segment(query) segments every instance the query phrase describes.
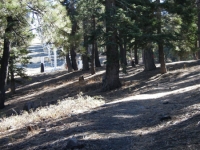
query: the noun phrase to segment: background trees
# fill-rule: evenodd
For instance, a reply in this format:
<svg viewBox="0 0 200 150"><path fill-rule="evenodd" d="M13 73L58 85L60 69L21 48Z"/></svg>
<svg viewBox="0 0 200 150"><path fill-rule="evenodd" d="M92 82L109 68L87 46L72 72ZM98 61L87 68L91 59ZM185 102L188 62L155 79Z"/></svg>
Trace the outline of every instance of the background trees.
<svg viewBox="0 0 200 150"><path fill-rule="evenodd" d="M139 60L138 54L142 54L145 71L156 69L155 61L161 64L161 73L166 73L167 71L165 64L165 60L182 60L195 58L200 46L197 43L199 33L197 29L199 28L198 17L199 4L194 0L150 0L124 0L120 1L106 0L90 0L67 0L59 1L25 0L21 1L17 0L9 0L5 2L0 2L0 7L1 37L0 41L2 50L1 54L0 85L0 108L4 108L5 94L5 87L8 71L8 65L10 61L10 74L13 79L13 72L20 52L24 53L32 36L29 28L31 19L38 24L38 31L43 35L44 42L52 43L57 47L63 47L69 71L77 70L76 54L81 52L83 61L83 70L89 70L89 60L91 64L90 68L91 74L95 74L95 67L100 67L99 54L98 48L102 46L106 54L107 59L106 66L106 73L102 88L103 91L110 90L120 87L119 72L120 66L125 73L129 59L133 60L132 50L134 50L134 60L137 65ZM91 47L91 58L88 49L88 47ZM12 59L9 61L11 50L12 52ZM165 54L169 54L166 59Z"/></svg>
<svg viewBox="0 0 200 150"><path fill-rule="evenodd" d="M11 46L12 42L16 41L16 37L22 38L20 39L23 40L26 33L26 30L23 31L25 32L19 32L21 31L16 29L19 28L19 29L26 23L25 19L29 11L28 10L26 7L26 1L20 2L16 0L12 1L9 1L9 0L5 2L0 2L0 6L1 16L0 18L2 23L3 23L1 27L3 31L3 38L2 36L3 44L3 53L1 59L0 79L0 108L4 108L5 94L5 87L7 78L8 70L8 66L10 55L11 50Z"/></svg>
<svg viewBox="0 0 200 150"><path fill-rule="evenodd" d="M58 1L51 2L49 1L32 1L26 0L22 1L16 0L9 0L4 2L0 2L0 8L1 14L0 19L2 23L1 28L3 32L1 39L3 44L1 60L0 77L0 109L4 108L5 96L5 87L8 73L8 69L9 59L10 59L10 68L11 80L15 79L14 78L14 72L15 68L14 64L19 56L14 56L17 54L23 56L21 52L25 53L24 49L26 49L31 38L30 21L31 14L36 15L43 22L37 22L42 28L43 35L50 33L49 28L55 33L60 33L62 28L69 29L64 25L69 23L61 13L64 9L60 11L59 6L60 8ZM14 49L15 46L18 50L18 54ZM49 34L48 37L55 37L51 34ZM24 64L23 59L21 59L21 64ZM51 40L55 43L56 40ZM12 54L11 59L10 58L10 54ZM56 37L52 39L57 39ZM56 17L59 16L60 18ZM66 17L66 12L65 15Z"/></svg>
<svg viewBox="0 0 200 150"><path fill-rule="evenodd" d="M77 18L80 20L82 20L82 22L80 22L84 36L84 44L85 48L83 52L84 61L87 60L85 56L88 55L88 56L91 63L90 68L91 74L95 74L95 67L101 67L99 56L98 46L100 42L99 37L102 33L99 30L101 27L102 22L101 17L102 13L104 13L103 5L97 0L87 1L89 0L81 0L77 2L77 10L79 13ZM88 51L89 45L91 48L91 55L90 57ZM84 62L84 66L87 64Z"/></svg>

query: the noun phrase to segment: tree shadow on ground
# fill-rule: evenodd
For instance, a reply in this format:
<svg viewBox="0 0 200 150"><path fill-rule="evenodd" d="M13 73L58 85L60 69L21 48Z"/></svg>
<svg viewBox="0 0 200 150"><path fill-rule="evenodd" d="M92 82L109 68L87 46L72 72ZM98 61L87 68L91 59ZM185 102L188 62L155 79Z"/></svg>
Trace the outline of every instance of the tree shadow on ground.
<svg viewBox="0 0 200 150"><path fill-rule="evenodd" d="M143 66L140 65L136 68L129 67L127 70L128 74L121 74L121 80L123 84L121 88L104 93L100 92L101 86L102 73L93 76L92 77L88 71L77 71L72 73L68 73L65 71L61 71L56 73L48 74L44 74L33 76L31 81L24 82L24 84L18 86L17 90L17 94L7 100L8 104L6 110L1 111L2 114L10 115L14 114L13 109L18 113L22 110L25 103L31 101L35 103L35 108L49 105L57 103L57 100L61 100L66 98L75 96L81 92L85 95L94 96L103 96L107 103L108 102L128 96L134 95L147 92L153 92L166 90L170 91L180 87L185 83L180 83L180 86L176 85L177 86L172 88L169 81L174 78L176 81L185 79L190 76L194 75L195 72L188 74L184 76L186 78L180 78L181 72L166 76L162 76L159 72L159 68L155 70L151 71L143 71ZM78 80L80 76L84 76L86 80L84 84L79 84ZM97 71L101 71L105 69L105 68L98 68ZM54 89L49 91L48 88L56 87ZM152 77L155 82L148 82L152 80ZM184 66L184 64L179 64L178 68L180 65ZM196 64L192 64L195 65L200 61L196 61ZM24 97L22 95L28 95ZM190 83L190 81L187 82ZM164 85L164 87L161 86Z"/></svg>
<svg viewBox="0 0 200 150"><path fill-rule="evenodd" d="M140 72L137 74L138 78L143 75L145 80L145 81L131 87L137 86L141 88L141 96L129 97L122 99L121 97L124 93L118 95L116 94L125 90L129 90L130 87L126 87L114 90L110 92L102 94L109 103L100 107L84 113L76 115L71 114L71 117L63 118L54 122L48 122L39 123L38 126L40 129L44 128L47 130L28 136L26 127L18 131L17 131L11 136L14 140L21 139L19 135L21 131L21 137L25 137L24 140L11 143L9 140L10 136L0 139L1 149L59 149L64 149L64 147L68 138L74 136L81 142L85 144L85 149L95 150L120 149L124 150L131 149L143 149L148 150L153 149L157 150L164 149L198 149L199 145L199 121L200 117L199 104L199 86L195 87L198 79L194 72L189 73L184 76L178 76L182 74L169 74L165 76L159 76L159 81L160 87L154 84L154 81L148 82L153 77L158 78L156 71L148 75L147 77L146 72ZM162 84L173 84L177 86L175 90L164 87L162 90ZM49 95L59 92L60 88L45 94ZM170 116L170 120L162 120L160 119L166 116ZM73 85L68 85L61 88L68 89ZM44 93L36 96L36 99L43 96ZM174 77L179 79L175 80L167 80ZM193 78L194 82L186 81ZM185 82L179 84L179 81L184 80ZM133 92L138 89L134 89L130 91ZM117 101L116 97L121 100ZM134 80L137 76L133 76ZM128 80L132 80L130 76ZM60 97L56 97L57 100Z"/></svg>
<svg viewBox="0 0 200 150"><path fill-rule="evenodd" d="M5 114L8 116L13 114L13 108L16 112L20 113L20 112L23 108L24 104L27 102L34 102L35 106L35 108L49 105L54 104L56 104L58 100L61 100L66 98L75 96L80 93L84 86L88 87L92 85L91 81L95 82L95 76L91 77L87 82L87 78L85 82L89 85L83 84L85 85L80 85L78 81L79 77L83 75L85 78L90 77L90 75L88 71L79 71L71 73L67 73L66 71L60 71L60 72L49 74L43 74L35 76L32 77L32 80L24 82L24 80L21 81L25 83L22 85L18 85L17 89L16 90L16 94L11 97L8 95L9 98L7 99L6 104L7 105L5 109L1 110L1 114ZM99 84L98 82L97 85ZM93 88L94 90L94 85ZM88 88L83 88L86 89Z"/></svg>
<svg viewBox="0 0 200 150"><path fill-rule="evenodd" d="M68 97L73 97L81 92L85 95L95 96L95 95L99 96L103 96L107 101L113 101L116 97L121 97L123 93L125 94L129 89L126 87L118 89L108 92L104 93L100 92L101 86L102 77L102 73L93 76L92 77L88 71L79 71L71 73L67 73L65 70L60 72L46 75L44 74L33 76L31 81L24 82L24 84L18 86L16 90L17 94L7 100L6 105L6 109L0 111L3 114L10 115L15 114L14 110L19 113L23 108L26 102L34 102L36 108L53 104L56 104L58 100L64 99ZM84 84L80 84L78 80L80 76L84 76L85 80ZM139 79L146 72L139 72L134 78ZM139 84L132 88L138 88L142 86L145 82L137 81ZM150 73L150 77L156 74L157 73L151 74ZM104 68L97 68L101 71ZM125 79L126 82L130 79ZM148 80L148 78L145 79Z"/></svg>
<svg viewBox="0 0 200 150"><path fill-rule="evenodd" d="M200 95L193 98L189 97L191 91L186 91L188 92L176 93L175 98L173 93L162 96L155 97L151 95L141 95L141 97L130 97L123 99L120 101L112 102L91 111L65 118L61 118L61 119L49 124L47 122L38 126L44 127L45 124L46 131L31 136L27 136L24 141L8 146L6 142L2 145L1 149L46 149L64 149L64 147L68 138L74 136L85 145L85 149L96 150L119 149L125 150L130 149L142 149L149 150L153 149L157 150L164 149L187 149L192 147L197 149L199 145L200 131L199 125L200 113L198 107ZM171 116L171 119L161 121L161 118L166 115ZM168 100L167 104L162 103L164 100ZM196 108L192 106L198 105ZM17 136L17 134L12 136L13 137ZM164 93L157 93L158 95Z"/></svg>

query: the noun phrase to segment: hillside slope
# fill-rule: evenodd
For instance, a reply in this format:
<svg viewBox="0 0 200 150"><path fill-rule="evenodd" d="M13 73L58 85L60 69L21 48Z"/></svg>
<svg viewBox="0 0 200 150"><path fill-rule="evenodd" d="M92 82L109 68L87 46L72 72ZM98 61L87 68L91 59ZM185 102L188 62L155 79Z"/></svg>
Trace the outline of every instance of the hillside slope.
<svg viewBox="0 0 200 150"><path fill-rule="evenodd" d="M15 149L26 150L56 149L59 150L69 149L69 139L73 137L77 140L81 146L74 148L88 150L106 150L110 149L117 150L164 150L168 149L173 150L178 150L199 149L200 145L200 105L199 101L200 97L200 73L199 61L192 61L188 62L183 62L168 64L168 73L163 75L159 74L159 69L144 73L142 65L135 68L128 67L128 74L119 74L123 85L121 88L105 93L100 92L102 74L104 73L105 68L98 69L97 74L92 76L87 72L78 71L73 73L69 73L62 71L32 76L32 80L25 82L17 88L17 94L7 100L5 109L1 110L0 129L0 149L11 150ZM25 103L30 101L34 102L36 110L30 113L21 112ZM84 75L85 81L80 83L77 78Z"/></svg>

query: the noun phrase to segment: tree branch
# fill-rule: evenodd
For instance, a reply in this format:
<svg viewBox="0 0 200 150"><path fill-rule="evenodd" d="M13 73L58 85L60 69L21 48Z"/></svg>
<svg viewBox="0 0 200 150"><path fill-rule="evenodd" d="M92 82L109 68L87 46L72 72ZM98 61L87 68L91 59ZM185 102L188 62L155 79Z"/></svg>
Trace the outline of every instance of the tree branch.
<svg viewBox="0 0 200 150"><path fill-rule="evenodd" d="M36 13L38 13L42 15L43 15L42 11L38 9L34 8L27 4L27 7L32 10Z"/></svg>
<svg viewBox="0 0 200 150"><path fill-rule="evenodd" d="M23 43L26 45L25 39L13 29L13 32L22 39Z"/></svg>

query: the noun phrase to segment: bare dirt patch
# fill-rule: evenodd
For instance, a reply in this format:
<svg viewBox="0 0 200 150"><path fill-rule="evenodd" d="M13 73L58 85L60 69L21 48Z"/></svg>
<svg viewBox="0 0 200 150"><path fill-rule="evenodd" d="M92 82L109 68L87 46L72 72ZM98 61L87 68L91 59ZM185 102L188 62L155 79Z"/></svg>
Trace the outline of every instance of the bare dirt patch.
<svg viewBox="0 0 200 150"><path fill-rule="evenodd" d="M163 75L159 74L159 69L152 71L144 72L142 66L135 68L128 68L126 75L120 73L120 77L123 85L120 89L118 89L104 93L100 92L101 82L101 77L105 68L99 69L97 75L90 76L89 72L82 72L80 71L68 74L65 71L52 74L44 74L32 77L32 81L29 81L22 86L18 87L16 95L8 99L6 103L7 107L1 111L1 116L19 113L26 101L34 101L41 109L45 107L57 106L57 100L62 100L66 98L72 97L72 99L78 99L76 95L82 92L84 96L88 95L97 100L100 99L106 101L95 108L92 107L83 111L76 109L77 113L66 113L66 115L58 116L31 123L30 126L34 129L30 132L26 126L14 129L8 127L1 135L0 144L0 149L39 149L66 149L65 145L70 137L75 137L78 141L84 145L84 150L105 150L109 149L118 150L116 149L125 150L161 150L198 149L200 146L199 138L200 140L200 105L199 101L200 97L199 91L200 91L200 73L199 61L191 61L171 64L168 64L169 73ZM79 84L78 78L83 75L85 79L84 83ZM4 122L2 118L0 124Z"/></svg>

